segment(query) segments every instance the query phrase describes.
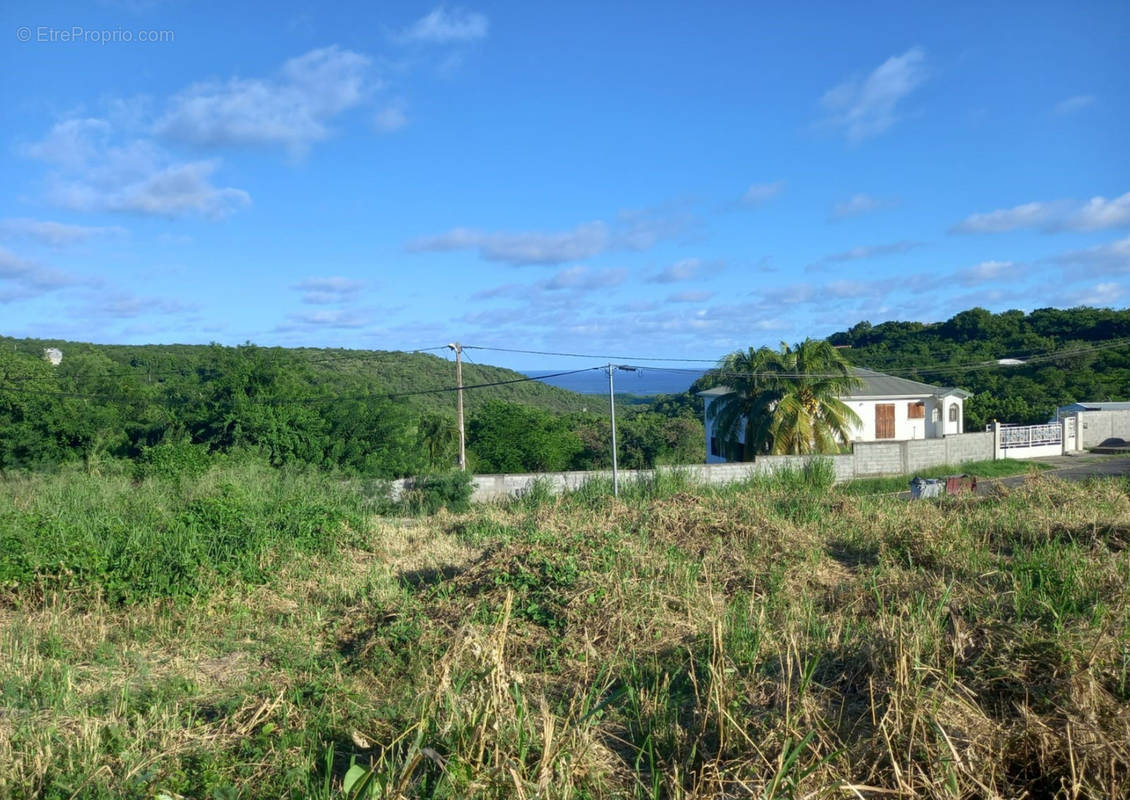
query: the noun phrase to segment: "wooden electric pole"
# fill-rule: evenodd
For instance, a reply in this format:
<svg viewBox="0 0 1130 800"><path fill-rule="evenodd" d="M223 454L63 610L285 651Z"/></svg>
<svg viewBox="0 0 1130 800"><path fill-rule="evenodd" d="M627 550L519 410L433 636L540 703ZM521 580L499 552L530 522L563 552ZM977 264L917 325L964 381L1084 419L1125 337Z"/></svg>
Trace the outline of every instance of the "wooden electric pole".
<svg viewBox="0 0 1130 800"><path fill-rule="evenodd" d="M466 471L464 418L463 399L463 385L461 363L462 346L458 341L447 346L456 353L457 408L457 420L459 439L459 446L458 465L460 470Z"/></svg>

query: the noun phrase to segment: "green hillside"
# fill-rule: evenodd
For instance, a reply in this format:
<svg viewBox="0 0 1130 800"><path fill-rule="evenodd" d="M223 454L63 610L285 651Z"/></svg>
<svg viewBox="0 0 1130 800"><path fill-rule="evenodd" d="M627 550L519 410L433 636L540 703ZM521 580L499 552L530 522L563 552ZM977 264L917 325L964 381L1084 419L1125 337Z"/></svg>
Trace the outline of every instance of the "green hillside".
<svg viewBox="0 0 1130 800"><path fill-rule="evenodd" d="M411 394L455 386L456 381L454 360L429 353L399 351L254 347L260 355L303 373L307 381L336 396L403 395L395 398L418 410L455 413L454 392ZM157 385L189 381L212 357L217 345L108 345L50 339L17 339L0 336L0 349L41 358L44 348L56 347L64 352L64 364L78 355L96 354L109 360L123 381ZM468 413L492 400L515 402L557 412L581 411L593 402L581 395L533 380L466 391L464 397ZM464 385L523 380L527 376L505 368L463 362ZM219 348L234 351L242 348Z"/></svg>
<svg viewBox="0 0 1130 800"><path fill-rule="evenodd" d="M929 323L892 321L873 326L865 321L827 338L832 344L845 347L845 355L853 364L938 385L959 386L974 394L966 404L966 430L978 430L991 420L1030 424L1048 421L1057 406L1079 401L1130 400L1130 311L1081 307L1070 309L1045 308L1026 313L1016 310L995 314L979 307L962 312L945 322ZM1016 359L1024 363L1010 366L998 364L999 359Z"/></svg>
<svg viewBox="0 0 1130 800"><path fill-rule="evenodd" d="M155 459L149 451L157 445L187 448L177 451L176 459L251 451L277 465L300 464L332 468L375 477L395 477L451 467L458 439L455 421L455 365L439 356L422 353L177 345L113 346L54 340L0 338L0 476L9 469L43 469L78 459L91 466L109 459ZM465 408L469 419L501 402L548 416L582 412L591 399L537 382L509 369L466 364L463 385L499 384L465 391ZM62 363L53 367L44 357L45 347L63 351Z"/></svg>

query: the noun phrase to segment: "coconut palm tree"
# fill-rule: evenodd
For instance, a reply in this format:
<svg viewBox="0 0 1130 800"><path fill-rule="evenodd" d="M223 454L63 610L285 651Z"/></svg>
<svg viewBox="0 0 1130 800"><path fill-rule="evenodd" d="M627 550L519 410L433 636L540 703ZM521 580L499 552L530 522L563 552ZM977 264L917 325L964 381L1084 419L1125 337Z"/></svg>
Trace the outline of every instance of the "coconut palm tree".
<svg viewBox="0 0 1130 800"><path fill-rule="evenodd" d="M726 442L726 456L750 460L759 453L796 454L831 452L848 439L851 429L861 421L839 398L860 384L838 350L825 341L808 339L792 346L782 342L780 351L764 348L733 352L721 361L714 380L731 388L733 392L716 399L710 408L710 415L719 438ZM745 441L738 445L739 433Z"/></svg>
<svg viewBox="0 0 1130 800"><path fill-rule="evenodd" d="M782 342L779 362L788 377L782 381L783 391L773 413L770 432L774 454L800 454L833 452L850 437L852 428L861 424L858 415L839 399L861 384L860 380L851 374L849 365L838 350L826 341L807 339L791 347Z"/></svg>
<svg viewBox="0 0 1130 800"><path fill-rule="evenodd" d="M717 398L709 407L709 413L719 440L723 442L727 458L750 461L759 453L768 453L772 442L770 432L773 411L782 394L778 373L782 371L779 354L767 348L737 351L726 356L720 361L715 376L708 376L710 383L723 384L733 392Z"/></svg>

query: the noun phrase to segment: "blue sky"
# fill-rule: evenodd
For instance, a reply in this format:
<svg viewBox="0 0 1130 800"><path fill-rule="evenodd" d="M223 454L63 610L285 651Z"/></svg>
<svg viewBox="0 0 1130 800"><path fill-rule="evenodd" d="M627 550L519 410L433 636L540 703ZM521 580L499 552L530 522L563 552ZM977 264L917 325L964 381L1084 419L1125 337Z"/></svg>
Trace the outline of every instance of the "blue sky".
<svg viewBox="0 0 1130 800"><path fill-rule="evenodd" d="M864 13L839 3L644 3L296 4L121 0L87 4L7 3L0 13L0 176L0 333L121 343L208 342L399 349L463 343L540 350L712 359L736 348L825 335L863 320L941 320L975 304L994 310L1085 304L1125 308L1130 297L1130 4L1110 3L869 4ZM546 357L497 354L478 360L518 367L545 366Z"/></svg>

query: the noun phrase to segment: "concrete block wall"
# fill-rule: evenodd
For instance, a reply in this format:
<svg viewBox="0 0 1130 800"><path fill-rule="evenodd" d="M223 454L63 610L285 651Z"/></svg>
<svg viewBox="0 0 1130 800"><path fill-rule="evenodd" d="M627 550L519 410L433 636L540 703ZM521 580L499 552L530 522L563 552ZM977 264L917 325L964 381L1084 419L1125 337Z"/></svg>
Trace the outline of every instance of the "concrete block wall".
<svg viewBox="0 0 1130 800"><path fill-rule="evenodd" d="M1086 448L1098 446L1107 439L1116 438L1130 441L1130 411L1086 411L1079 413L1078 432L1081 448Z"/></svg>
<svg viewBox="0 0 1130 800"><path fill-rule="evenodd" d="M854 476L859 477L892 474L901 474L908 471L907 464L905 442L876 442L874 443L857 443L853 444L854 468Z"/></svg>
<svg viewBox="0 0 1130 800"><path fill-rule="evenodd" d="M941 463L956 464L972 461L994 460L994 438L992 432L980 432L978 433L969 433L956 436L948 436L942 440L946 447L945 460Z"/></svg>
<svg viewBox="0 0 1130 800"><path fill-rule="evenodd" d="M947 463L947 450L946 439L926 439L906 442L906 473L914 473L927 468Z"/></svg>
<svg viewBox="0 0 1130 800"><path fill-rule="evenodd" d="M861 477L908 474L931 467L977 460L990 460L993 456L993 436L990 432L949 436L944 439L873 443L855 443L851 454L824 456L763 456L750 463L701 464L664 468L686 472L693 481L706 484L719 485L741 481L756 475L770 475L783 469L802 469L811 461L817 459L831 462L837 483ZM555 493L579 489L587 481L595 479L612 480L611 470L526 474L476 475L472 478L472 501L487 502L520 495L538 480L548 484ZM654 476L655 470L619 470L621 486ZM392 483L392 497L399 497L406 481L400 480Z"/></svg>

